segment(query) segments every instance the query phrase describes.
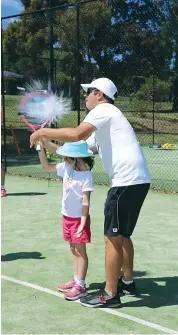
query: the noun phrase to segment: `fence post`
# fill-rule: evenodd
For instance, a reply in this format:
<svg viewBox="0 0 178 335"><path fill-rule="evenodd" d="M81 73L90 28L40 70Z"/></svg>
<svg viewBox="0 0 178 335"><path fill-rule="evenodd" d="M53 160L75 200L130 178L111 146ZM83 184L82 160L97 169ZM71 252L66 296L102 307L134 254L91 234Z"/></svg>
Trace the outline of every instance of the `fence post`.
<svg viewBox="0 0 178 335"><path fill-rule="evenodd" d="M153 119L152 117L153 122L153 126L152 139L152 144L155 144L155 135L154 137L155 133L155 82L154 73L153 75L153 83L152 96L152 100L153 102L152 106L153 110L152 113L153 111L152 115Z"/></svg>
<svg viewBox="0 0 178 335"><path fill-rule="evenodd" d="M77 4L76 9L76 20L77 32L76 36L77 44L77 77L76 75L77 83L77 93L76 91L77 97L77 105L78 123L79 126L80 122L80 83L81 79L80 72L80 34L79 17L79 7Z"/></svg>
<svg viewBox="0 0 178 335"><path fill-rule="evenodd" d="M54 56L53 43L54 39L53 28L53 12L51 9L48 14L49 16L50 32L49 40L50 42L50 78L52 91L54 91ZM49 3L49 8L53 7L52 6L52 1L50 0Z"/></svg>
<svg viewBox="0 0 178 335"><path fill-rule="evenodd" d="M1 37L1 69L2 67L1 74L1 87L2 101L2 105L1 116L2 114L1 121L1 127L3 121L3 131L4 149L4 153L3 151L4 159L4 168L6 173L7 171L7 151L6 134L6 130L5 113L5 103L4 88L5 90L4 83L4 66L3 49L3 40ZM2 24L2 19L1 22L1 32L3 31Z"/></svg>
<svg viewBox="0 0 178 335"><path fill-rule="evenodd" d="M56 88L56 71L57 65L56 64L57 60L55 58L54 61L54 84Z"/></svg>

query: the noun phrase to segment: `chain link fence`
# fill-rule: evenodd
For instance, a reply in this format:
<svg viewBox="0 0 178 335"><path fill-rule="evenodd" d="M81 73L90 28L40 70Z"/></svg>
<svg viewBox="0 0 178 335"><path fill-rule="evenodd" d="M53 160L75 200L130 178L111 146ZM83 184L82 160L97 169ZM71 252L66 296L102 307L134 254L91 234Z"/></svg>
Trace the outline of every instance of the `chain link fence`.
<svg viewBox="0 0 178 335"><path fill-rule="evenodd" d="M115 103L122 111L133 127L142 146L148 162L152 177L152 188L178 192L178 41L177 37L178 23L178 3L173 0L151 1L97 1L84 1L80 3L65 4L59 7L42 9L34 12L28 7L21 15L2 18L2 100L3 114L2 141L4 148L3 157L9 173L42 178L46 176L41 167L35 150L29 148L29 140L30 132L17 115L19 103L25 84L33 79L42 81L45 90L50 79L53 90L57 92L63 91L71 96L73 101L73 112L62 119L55 127L73 127L78 125L84 118L86 114L80 83L90 82L92 79L105 76L113 80L118 88L119 94ZM108 178L103 169L100 159L96 157L93 171L96 184L108 184ZM158 150L157 147L166 143L173 144L171 149ZM52 180L56 175L48 175Z"/></svg>

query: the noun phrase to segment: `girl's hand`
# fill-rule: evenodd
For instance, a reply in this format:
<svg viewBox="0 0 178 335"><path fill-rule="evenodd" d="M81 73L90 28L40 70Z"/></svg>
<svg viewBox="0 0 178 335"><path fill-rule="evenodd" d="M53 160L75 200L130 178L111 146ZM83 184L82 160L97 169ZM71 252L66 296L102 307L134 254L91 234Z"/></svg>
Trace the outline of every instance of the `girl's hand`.
<svg viewBox="0 0 178 335"><path fill-rule="evenodd" d="M84 227L80 226L79 226L76 233L73 235L77 238L79 238L82 234Z"/></svg>
<svg viewBox="0 0 178 335"><path fill-rule="evenodd" d="M44 137L40 139L40 142L43 148L47 148L49 143L51 143Z"/></svg>
<svg viewBox="0 0 178 335"><path fill-rule="evenodd" d="M36 145L36 142L40 141L41 137L45 136L45 129L43 128L41 129L39 129L32 133L32 135L30 137L30 148L31 148Z"/></svg>
<svg viewBox="0 0 178 335"><path fill-rule="evenodd" d="M39 151L43 148L43 145L41 141L37 142L36 141L35 146L36 150Z"/></svg>

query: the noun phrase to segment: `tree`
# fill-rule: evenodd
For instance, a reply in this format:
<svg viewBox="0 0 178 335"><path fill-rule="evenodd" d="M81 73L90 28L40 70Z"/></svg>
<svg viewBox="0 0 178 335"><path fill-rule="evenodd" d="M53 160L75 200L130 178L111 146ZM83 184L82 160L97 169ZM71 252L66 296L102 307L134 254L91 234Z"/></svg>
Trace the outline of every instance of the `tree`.
<svg viewBox="0 0 178 335"><path fill-rule="evenodd" d="M154 101L156 102L167 101L169 100L169 98L171 83L168 81L162 81L156 77L154 76L150 76L152 77L147 78L135 95L135 97L141 100L152 100L154 97Z"/></svg>
<svg viewBox="0 0 178 335"><path fill-rule="evenodd" d="M178 39L176 33L178 28L175 13L177 9L176 0L169 0L169 7L165 6L166 1L162 0L160 8L156 5L156 1L148 0L116 0L108 1L108 5L105 0L82 4L79 8L79 46L77 43L77 12L75 6L66 7L59 10L52 11L50 16L47 12L40 12L34 15L30 15L31 11L42 9L51 5L55 6L61 4L75 4L78 0L56 0L52 1L32 0L20 0L24 4L25 10L29 15L21 18L21 20L10 24L3 34L3 41L4 51L9 53L15 58L15 54L23 54L35 57L47 56L50 57L50 25L52 21L54 33L53 39L54 57L60 60L55 63L57 72L61 73L60 78L70 78L75 81L78 73L78 66L80 66L81 78L88 80L98 76L107 76L114 80L118 86L130 93L137 91L142 83L140 76L148 78L154 74L161 80L164 81L172 75L171 63L176 73L178 69ZM37 75L42 75L41 70L43 61L37 70L34 61L29 64L34 68L30 71ZM175 76L174 91L174 96L178 95L177 91L176 78ZM25 69L27 62L20 62L20 66ZM47 68L44 66L46 73L48 73Z"/></svg>
<svg viewBox="0 0 178 335"><path fill-rule="evenodd" d="M43 8L53 7L63 5L68 3L68 0L21 0L22 5L24 6L25 10L33 9L34 10L39 10Z"/></svg>
<svg viewBox="0 0 178 335"><path fill-rule="evenodd" d="M77 37L77 28L76 24L77 20L76 15L76 8L57 11L54 20L55 23L54 30L57 36L59 47L67 52L71 52L77 66L77 60L80 61L80 66L82 78L89 80L98 75L109 76L114 79L116 73L116 69L120 64L114 60L114 55L115 39L113 39L113 34L114 28L112 24L112 16L111 9L107 7L104 1L97 1L95 2L86 4L80 7L79 18L79 27L80 31L79 36L79 55L78 53L76 35ZM115 65L115 71L112 70ZM72 70L76 71L76 67Z"/></svg>
<svg viewBox="0 0 178 335"><path fill-rule="evenodd" d="M173 94L173 110L174 112L178 112L178 3L176 0L172 0L171 2L172 6L170 6L168 23L168 27L167 32L168 36L171 40L172 44L172 55L171 59L172 63L173 79L173 86L172 90Z"/></svg>
<svg viewBox="0 0 178 335"><path fill-rule="evenodd" d="M44 22L39 20L39 16L32 19L33 18L22 17L21 21L14 22L9 25L7 29L3 33L3 52L8 54L4 58L4 64L5 68L18 73L31 77L47 78L49 75L50 62L46 60L41 59L44 50L49 47L49 37L43 33ZM35 33L33 23L36 23ZM40 16L41 19L41 13Z"/></svg>
<svg viewBox="0 0 178 335"><path fill-rule="evenodd" d="M160 34L160 25L166 24L166 19L162 13L157 9L152 1L146 0L148 1L133 0L129 1L117 0L111 2L112 11L114 18L115 28L119 37L119 44L118 42L115 52L120 56L121 60L125 65L124 73L127 77L140 74L148 76L154 73L158 76L160 76L164 68L168 69L167 58L169 56L170 48L169 40L165 38L165 34Z"/></svg>

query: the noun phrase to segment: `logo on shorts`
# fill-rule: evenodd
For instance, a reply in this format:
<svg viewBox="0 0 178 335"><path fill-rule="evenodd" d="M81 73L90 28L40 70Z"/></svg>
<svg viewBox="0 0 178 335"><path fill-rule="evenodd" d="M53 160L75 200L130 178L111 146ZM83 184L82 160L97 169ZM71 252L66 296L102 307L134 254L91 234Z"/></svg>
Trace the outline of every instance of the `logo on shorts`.
<svg viewBox="0 0 178 335"><path fill-rule="evenodd" d="M113 232L115 233L119 230L117 228L113 228Z"/></svg>

